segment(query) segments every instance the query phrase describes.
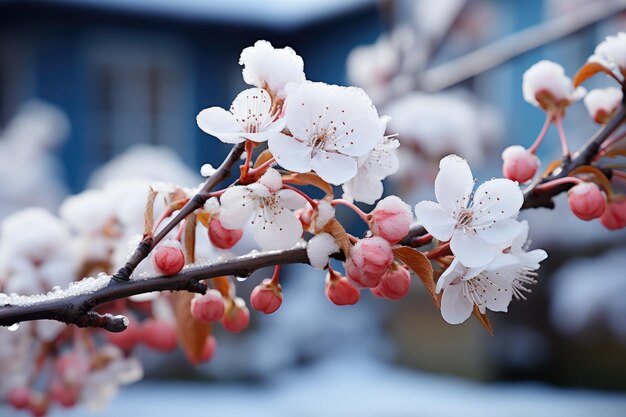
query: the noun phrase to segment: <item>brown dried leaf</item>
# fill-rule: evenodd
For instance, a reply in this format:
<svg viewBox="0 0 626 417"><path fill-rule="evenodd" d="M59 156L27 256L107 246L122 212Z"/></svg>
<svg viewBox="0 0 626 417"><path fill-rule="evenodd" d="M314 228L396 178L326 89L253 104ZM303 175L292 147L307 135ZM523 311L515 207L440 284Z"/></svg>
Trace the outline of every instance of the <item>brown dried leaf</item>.
<svg viewBox="0 0 626 417"><path fill-rule="evenodd" d="M153 232L154 224L155 220L154 219L154 204L156 197L158 193L150 186L149 190L146 203L144 215L144 236L152 236Z"/></svg>
<svg viewBox="0 0 626 417"><path fill-rule="evenodd" d="M577 168L570 172L569 176L574 176L581 173L586 174L592 174L596 179L599 184L607 193L610 193L612 189L610 181L602 171L596 167L589 165L584 165Z"/></svg>
<svg viewBox="0 0 626 417"><path fill-rule="evenodd" d="M325 192L327 196L333 196L333 189L331 185L323 180L316 174L312 172L307 173L293 173L289 175L283 177L283 181L293 184L300 185L309 185L314 186L319 189Z"/></svg>
<svg viewBox="0 0 626 417"><path fill-rule="evenodd" d="M586 80L592 76L599 72L603 72L612 77L615 78L615 75L607 68L601 64L594 62L588 62L579 69L574 78L573 83L575 87L577 87Z"/></svg>
<svg viewBox="0 0 626 417"><path fill-rule="evenodd" d="M198 212L197 210L197 221L201 223L202 225L208 229L211 216L208 212L203 210L199 210Z"/></svg>
<svg viewBox="0 0 626 417"><path fill-rule="evenodd" d="M400 246L393 249L394 254L396 258L408 266L420 279L426 288L432 299L436 307L440 310L440 298L436 291L432 265L429 259L421 252L413 248L406 246Z"/></svg>
<svg viewBox="0 0 626 417"><path fill-rule="evenodd" d="M187 217L185 226L184 235L184 243L186 255L186 259L187 263L191 264L195 262L195 254L196 232L196 227L197 223L196 219L196 215L197 214L193 213Z"/></svg>
<svg viewBox="0 0 626 417"><path fill-rule="evenodd" d="M256 168L260 165L272 158L273 156L269 149L265 150L259 154L254 164L254 168Z"/></svg>
<svg viewBox="0 0 626 417"><path fill-rule="evenodd" d="M214 288L218 290L222 295L222 296L227 298L230 296L231 286L231 282L229 278L225 276L219 276L221 277L216 277L211 279L212 284Z"/></svg>
<svg viewBox="0 0 626 417"><path fill-rule="evenodd" d="M562 161L558 160L554 160L550 162L550 163L544 171L542 175L542 179L552 174L553 171L562 165Z"/></svg>
<svg viewBox="0 0 626 417"><path fill-rule="evenodd" d="M347 259L350 255L352 244L351 246L350 240L346 231L339 221L333 217L323 228L322 231L330 234L333 236Z"/></svg>
<svg viewBox="0 0 626 417"><path fill-rule="evenodd" d="M176 292L171 295L171 300L175 316L177 323L177 327L181 343L188 354L190 359L194 364L198 363L206 342L207 338L211 333L211 329L210 324L197 321L191 316L190 308L191 300L194 298L195 294L187 292Z"/></svg>
<svg viewBox="0 0 626 417"><path fill-rule="evenodd" d="M494 332L494 331L486 314L481 314L477 306L475 305L473 310L473 314L479 321L483 326L489 333L489 334L493 336Z"/></svg>

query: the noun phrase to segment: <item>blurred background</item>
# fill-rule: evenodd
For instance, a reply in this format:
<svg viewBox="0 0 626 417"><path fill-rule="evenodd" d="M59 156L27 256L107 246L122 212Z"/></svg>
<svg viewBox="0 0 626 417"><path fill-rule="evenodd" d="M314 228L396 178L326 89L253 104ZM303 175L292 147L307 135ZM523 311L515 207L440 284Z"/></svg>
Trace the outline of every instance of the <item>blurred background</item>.
<svg viewBox="0 0 626 417"><path fill-rule="evenodd" d="M388 132L400 134L402 167L388 187L411 203L430 197L439 158L453 151L468 159L481 181L500 174L502 149L511 144L530 145L542 126L544 113L524 102L521 92L522 73L543 57L560 63L571 77L603 38L626 28L626 1L587 0L298 0L178 0L0 0L0 219L21 208L37 205L55 211L64 197L112 179L138 175L188 186L200 183L199 168L203 163L219 164L228 147L198 130L194 117L203 107L227 106L244 86L238 61L240 50L263 38L277 47L290 46L304 59L307 79L363 87L382 113L392 116ZM338 308L324 299L322 275L306 268L291 267L285 275L283 308L270 317L254 315L252 329L240 335L218 333L219 350L212 362L195 369L179 353L168 355L142 352L148 378L123 390L102 415L121 415L148 410L153 417L180 412L193 416L211 411L276 416L454 416L459 414L488 416L567 415L626 416L626 231L608 232L597 222L584 223L570 214L562 195L555 210L535 210L522 214L531 224L532 247L543 247L551 255L540 270L540 281L527 302L511 304L509 315L491 314L494 337L472 320L460 326L447 326L417 283L408 298L394 304L367 296L356 307ZM580 102L569 109L564 126L572 149L581 145L597 128ZM543 162L559 158L557 131L551 131L539 151ZM263 274L240 284L244 293L252 289ZM609 86L609 78L595 77L588 87ZM60 414L85 415L85 410L54 411ZM0 405L1 415L19 414Z"/></svg>

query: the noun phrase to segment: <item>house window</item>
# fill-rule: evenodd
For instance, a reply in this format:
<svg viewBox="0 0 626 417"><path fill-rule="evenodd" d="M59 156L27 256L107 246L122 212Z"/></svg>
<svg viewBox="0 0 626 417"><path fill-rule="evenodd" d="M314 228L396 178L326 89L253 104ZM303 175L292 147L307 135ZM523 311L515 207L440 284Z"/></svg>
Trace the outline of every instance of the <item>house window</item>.
<svg viewBox="0 0 626 417"><path fill-rule="evenodd" d="M192 98L190 86L188 61L180 49L149 40L144 42L129 45L127 41L96 42L90 50L89 67L90 98L89 103L89 119L87 135L87 151L95 165L99 165L136 144L166 145L176 150L184 158L190 158L193 147L191 130L193 126L192 109Z"/></svg>

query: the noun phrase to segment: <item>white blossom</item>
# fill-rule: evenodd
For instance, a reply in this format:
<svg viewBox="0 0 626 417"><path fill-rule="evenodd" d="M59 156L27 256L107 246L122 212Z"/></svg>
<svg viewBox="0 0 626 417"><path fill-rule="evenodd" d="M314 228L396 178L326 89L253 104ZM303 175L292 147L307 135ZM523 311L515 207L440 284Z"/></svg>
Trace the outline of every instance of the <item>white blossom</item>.
<svg viewBox="0 0 626 417"><path fill-rule="evenodd" d="M614 36L609 36L595 48L594 54L588 59L588 62L593 63L599 63L613 73L617 79L622 80L624 79L624 73L626 73L626 32L621 32Z"/></svg>
<svg viewBox="0 0 626 417"><path fill-rule="evenodd" d="M368 154L360 156L357 161L358 169L356 176L350 180L343 184L343 198L350 201L354 200L369 204L373 204L383 195L383 186L382 181L388 176L396 173L399 167L399 160L395 150L399 147L399 142L395 139L389 136L385 136L385 132L389 118L388 116L382 116L380 122L379 135L379 141Z"/></svg>
<svg viewBox="0 0 626 417"><path fill-rule="evenodd" d="M566 76L562 66L554 62L546 60L542 60L532 66L524 72L522 86L524 99L529 103L545 110L552 110L557 107L562 108L582 98L586 91L582 86L575 89L570 78Z"/></svg>
<svg viewBox="0 0 626 417"><path fill-rule="evenodd" d="M612 87L601 89L593 89L584 97L584 103L591 117L595 120L599 122L611 116L613 112L618 109L621 104L623 95L622 91L619 88Z"/></svg>
<svg viewBox="0 0 626 417"><path fill-rule="evenodd" d="M253 46L245 48L242 52L239 60L239 64L244 66L243 71L243 78L246 83L261 88L268 89L276 99L284 99L287 95L289 89L295 87L305 81L304 64L302 59L293 49L288 47L282 48L274 48L269 41L259 40Z"/></svg>
<svg viewBox="0 0 626 417"><path fill-rule="evenodd" d="M497 312L506 312L512 299L512 284L513 272L518 262L513 255L499 254L497 258L489 265L476 268L468 268L455 259L438 280L436 289L437 293L443 292L441 303L441 313L445 321L451 324L460 324L469 318L475 305L483 315L487 309Z"/></svg>
<svg viewBox="0 0 626 417"><path fill-rule="evenodd" d="M317 269L323 269L329 264L329 257L331 254L339 252L340 248L333 236L327 233L320 233L310 239L307 245L307 253L311 266Z"/></svg>
<svg viewBox="0 0 626 417"><path fill-rule="evenodd" d="M366 154L374 148L379 138L379 119L376 111L367 95L359 88L338 86L321 83L305 82L286 101L285 117L287 126L293 136L289 136L281 133L274 133L268 142L270 150L280 165L289 170L296 172L308 172L313 170L323 179L331 184L340 185L357 175L358 166L356 158Z"/></svg>
<svg viewBox="0 0 626 417"><path fill-rule="evenodd" d="M246 186L235 186L228 189L220 198L222 208L220 214L220 221L225 228L232 229L242 229L251 217L254 225L254 238L263 250L274 250L291 248L300 240L303 230L301 223L291 210L304 207L306 200L296 192L290 189L283 189L280 174L275 170L270 168L256 183Z"/></svg>
<svg viewBox="0 0 626 417"><path fill-rule="evenodd" d="M517 265L514 269L512 284L512 291L516 299L526 299L525 293L532 292L526 286L536 284L537 273L535 271L540 268L540 263L548 257L548 255L545 250L539 249L528 251L526 249L528 245L528 233L529 229L528 222L525 220L521 222L522 229L519 235L512 241L510 249L510 254L514 256L517 260Z"/></svg>
<svg viewBox="0 0 626 417"><path fill-rule="evenodd" d="M472 192L474 184L472 173L466 161L454 154L440 160L440 170L435 181L435 194L438 202L424 201L417 204L415 210L417 218L431 235L441 241L450 240L450 248L459 261L467 267L478 267L489 264L500 251L500 245L510 242L520 233L521 224L512 218L517 216L523 202L522 192L516 183L507 179L493 179L480 185L472 198Z"/></svg>
<svg viewBox="0 0 626 417"><path fill-rule="evenodd" d="M270 132L279 132L284 128L285 119L277 118L272 113L272 100L270 96L265 90L258 88L252 88L242 91L234 100L228 112L220 107L212 107L201 111L198 115L196 120L199 127L206 133L216 137L223 142L232 144L241 143L247 139L256 142L263 142L267 140Z"/></svg>

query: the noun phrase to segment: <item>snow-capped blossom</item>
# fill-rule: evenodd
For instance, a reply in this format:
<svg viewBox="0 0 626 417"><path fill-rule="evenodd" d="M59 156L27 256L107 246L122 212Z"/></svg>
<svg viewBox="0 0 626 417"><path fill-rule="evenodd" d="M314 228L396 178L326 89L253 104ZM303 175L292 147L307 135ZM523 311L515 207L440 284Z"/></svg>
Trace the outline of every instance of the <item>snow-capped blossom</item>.
<svg viewBox="0 0 626 417"><path fill-rule="evenodd" d="M234 144L243 142L247 139L256 142L263 142L267 140L271 132L279 132L285 127L285 119L277 118L272 113L272 100L270 96L265 90L258 88L250 88L239 93L232 103L229 112L219 107L213 107L202 110L197 116L196 120L200 129L226 143Z"/></svg>
<svg viewBox="0 0 626 417"><path fill-rule="evenodd" d="M595 48L594 54L588 59L588 62L600 64L612 72L615 77L620 80L623 80L626 73L626 32L621 32L614 36L609 36Z"/></svg>
<svg viewBox="0 0 626 417"><path fill-rule="evenodd" d="M62 222L47 211L40 208L29 208L5 218L0 227L0 282L1 290L6 293L17 293L25 295L47 292L55 286L65 287L74 280L77 265L74 249L70 243L70 234L67 228Z"/></svg>
<svg viewBox="0 0 626 417"><path fill-rule="evenodd" d="M517 145L513 145L506 148L502 153L503 165L503 175L509 179L521 183L525 183L533 178L540 164L539 158L524 147Z"/></svg>
<svg viewBox="0 0 626 417"><path fill-rule="evenodd" d="M329 258L331 254L339 252L340 248L333 236L327 233L321 233L316 235L310 239L307 245L307 253L311 266L318 269L323 269L329 264Z"/></svg>
<svg viewBox="0 0 626 417"><path fill-rule="evenodd" d="M521 222L522 230L518 236L513 240L510 248L509 253L517 259L517 266L513 269L512 290L513 296L517 299L527 299L523 293L530 293L531 291L525 286L537 284L537 274L535 271L540 268L540 263L548 257L548 255L545 250L537 249L531 251L527 251L528 241L528 233L529 229L528 222L525 220Z"/></svg>
<svg viewBox="0 0 626 417"><path fill-rule="evenodd" d="M370 227L373 234L382 237L391 243L397 243L408 234L412 220L412 214L410 206L396 196L389 196L378 202L374 210L370 213L371 219L371 223Z"/></svg>
<svg viewBox="0 0 626 417"><path fill-rule="evenodd" d="M383 194L383 188L382 181L388 176L397 172L399 167L399 160L396 151L399 146L399 141L389 136L385 136L386 127L389 120L389 116L383 116L380 120L379 141L368 154L360 156L357 160L358 171L355 177L343 184L343 198L350 201L354 200L369 204L375 203Z"/></svg>
<svg viewBox="0 0 626 417"><path fill-rule="evenodd" d="M566 76L563 67L556 63L546 60L542 60L530 67L523 75L523 82L522 86L524 99L529 103L546 111L554 111L558 109L562 110L570 104L582 98L586 92L584 88L580 87L575 89L570 78Z"/></svg>
<svg viewBox="0 0 626 417"><path fill-rule="evenodd" d="M89 190L67 198L63 203L59 209L59 215L72 229L78 232L91 234L99 232L113 221L115 213L114 203L108 194L100 190Z"/></svg>
<svg viewBox="0 0 626 417"><path fill-rule="evenodd" d="M287 126L293 136L275 132L269 140L269 148L279 164L290 171L299 172L315 171L320 177L331 184L340 185L357 175L358 166L356 158L366 154L374 148L379 138L379 120L377 112L368 96L361 89L354 87L343 87L321 83L305 82L286 100L285 117Z"/></svg>
<svg viewBox="0 0 626 417"><path fill-rule="evenodd" d="M475 305L483 315L487 309L496 312L506 312L511 301L513 292L512 282L518 262L513 255L500 254L492 263L476 268L467 268L456 258L438 280L436 289L437 293L443 292L441 303L441 313L445 321L451 324L460 324L469 318Z"/></svg>
<svg viewBox="0 0 626 417"><path fill-rule="evenodd" d="M304 66L302 58L290 47L280 48L274 48L269 41L259 40L253 46L245 48L242 52L239 60L239 64L244 66L242 73L244 81L248 84L271 91L274 97L278 99L283 99L287 96L288 90L297 86L305 81Z"/></svg>
<svg viewBox="0 0 626 417"><path fill-rule="evenodd" d="M287 249L293 247L301 238L303 231L302 225L298 219L291 210L304 207L306 200L295 191L288 189L282 189L282 182L279 172L270 168L256 183L246 186L235 186L228 189L220 198L222 206L220 221L224 227L231 229L242 229L252 216L254 227L254 238L263 250Z"/></svg>
<svg viewBox="0 0 626 417"><path fill-rule="evenodd" d="M605 124L619 107L621 105L623 94L619 88L612 87L601 89L593 89L584 97L584 103L590 115L596 123Z"/></svg>
<svg viewBox="0 0 626 417"><path fill-rule="evenodd" d="M596 184L589 182L585 182L576 185L568 191L568 202L572 213L582 220L589 221L600 217L605 212L606 204L605 197L600 189Z"/></svg>
<svg viewBox="0 0 626 417"><path fill-rule="evenodd" d="M316 213L313 220L315 230L321 230L329 221L335 217L335 208L326 200L321 200L318 204Z"/></svg>
<svg viewBox="0 0 626 417"><path fill-rule="evenodd" d="M468 267L477 267L490 263L500 251L499 245L512 241L521 229L520 223L512 218L517 216L523 202L523 195L517 184L507 179L494 179L481 184L472 197L474 183L472 173L466 161L454 154L440 160L440 170L435 181L435 194L438 202L424 201L417 204L415 210L417 218L431 235L441 241L450 240L450 247L453 253L462 264Z"/></svg>
<svg viewBox="0 0 626 417"><path fill-rule="evenodd" d="M356 286L362 288L373 288L379 285L382 277L392 265L394 261L394 255L390 245L386 240L377 236L360 239L352 248L351 253L345 264L346 273L351 282Z"/></svg>

